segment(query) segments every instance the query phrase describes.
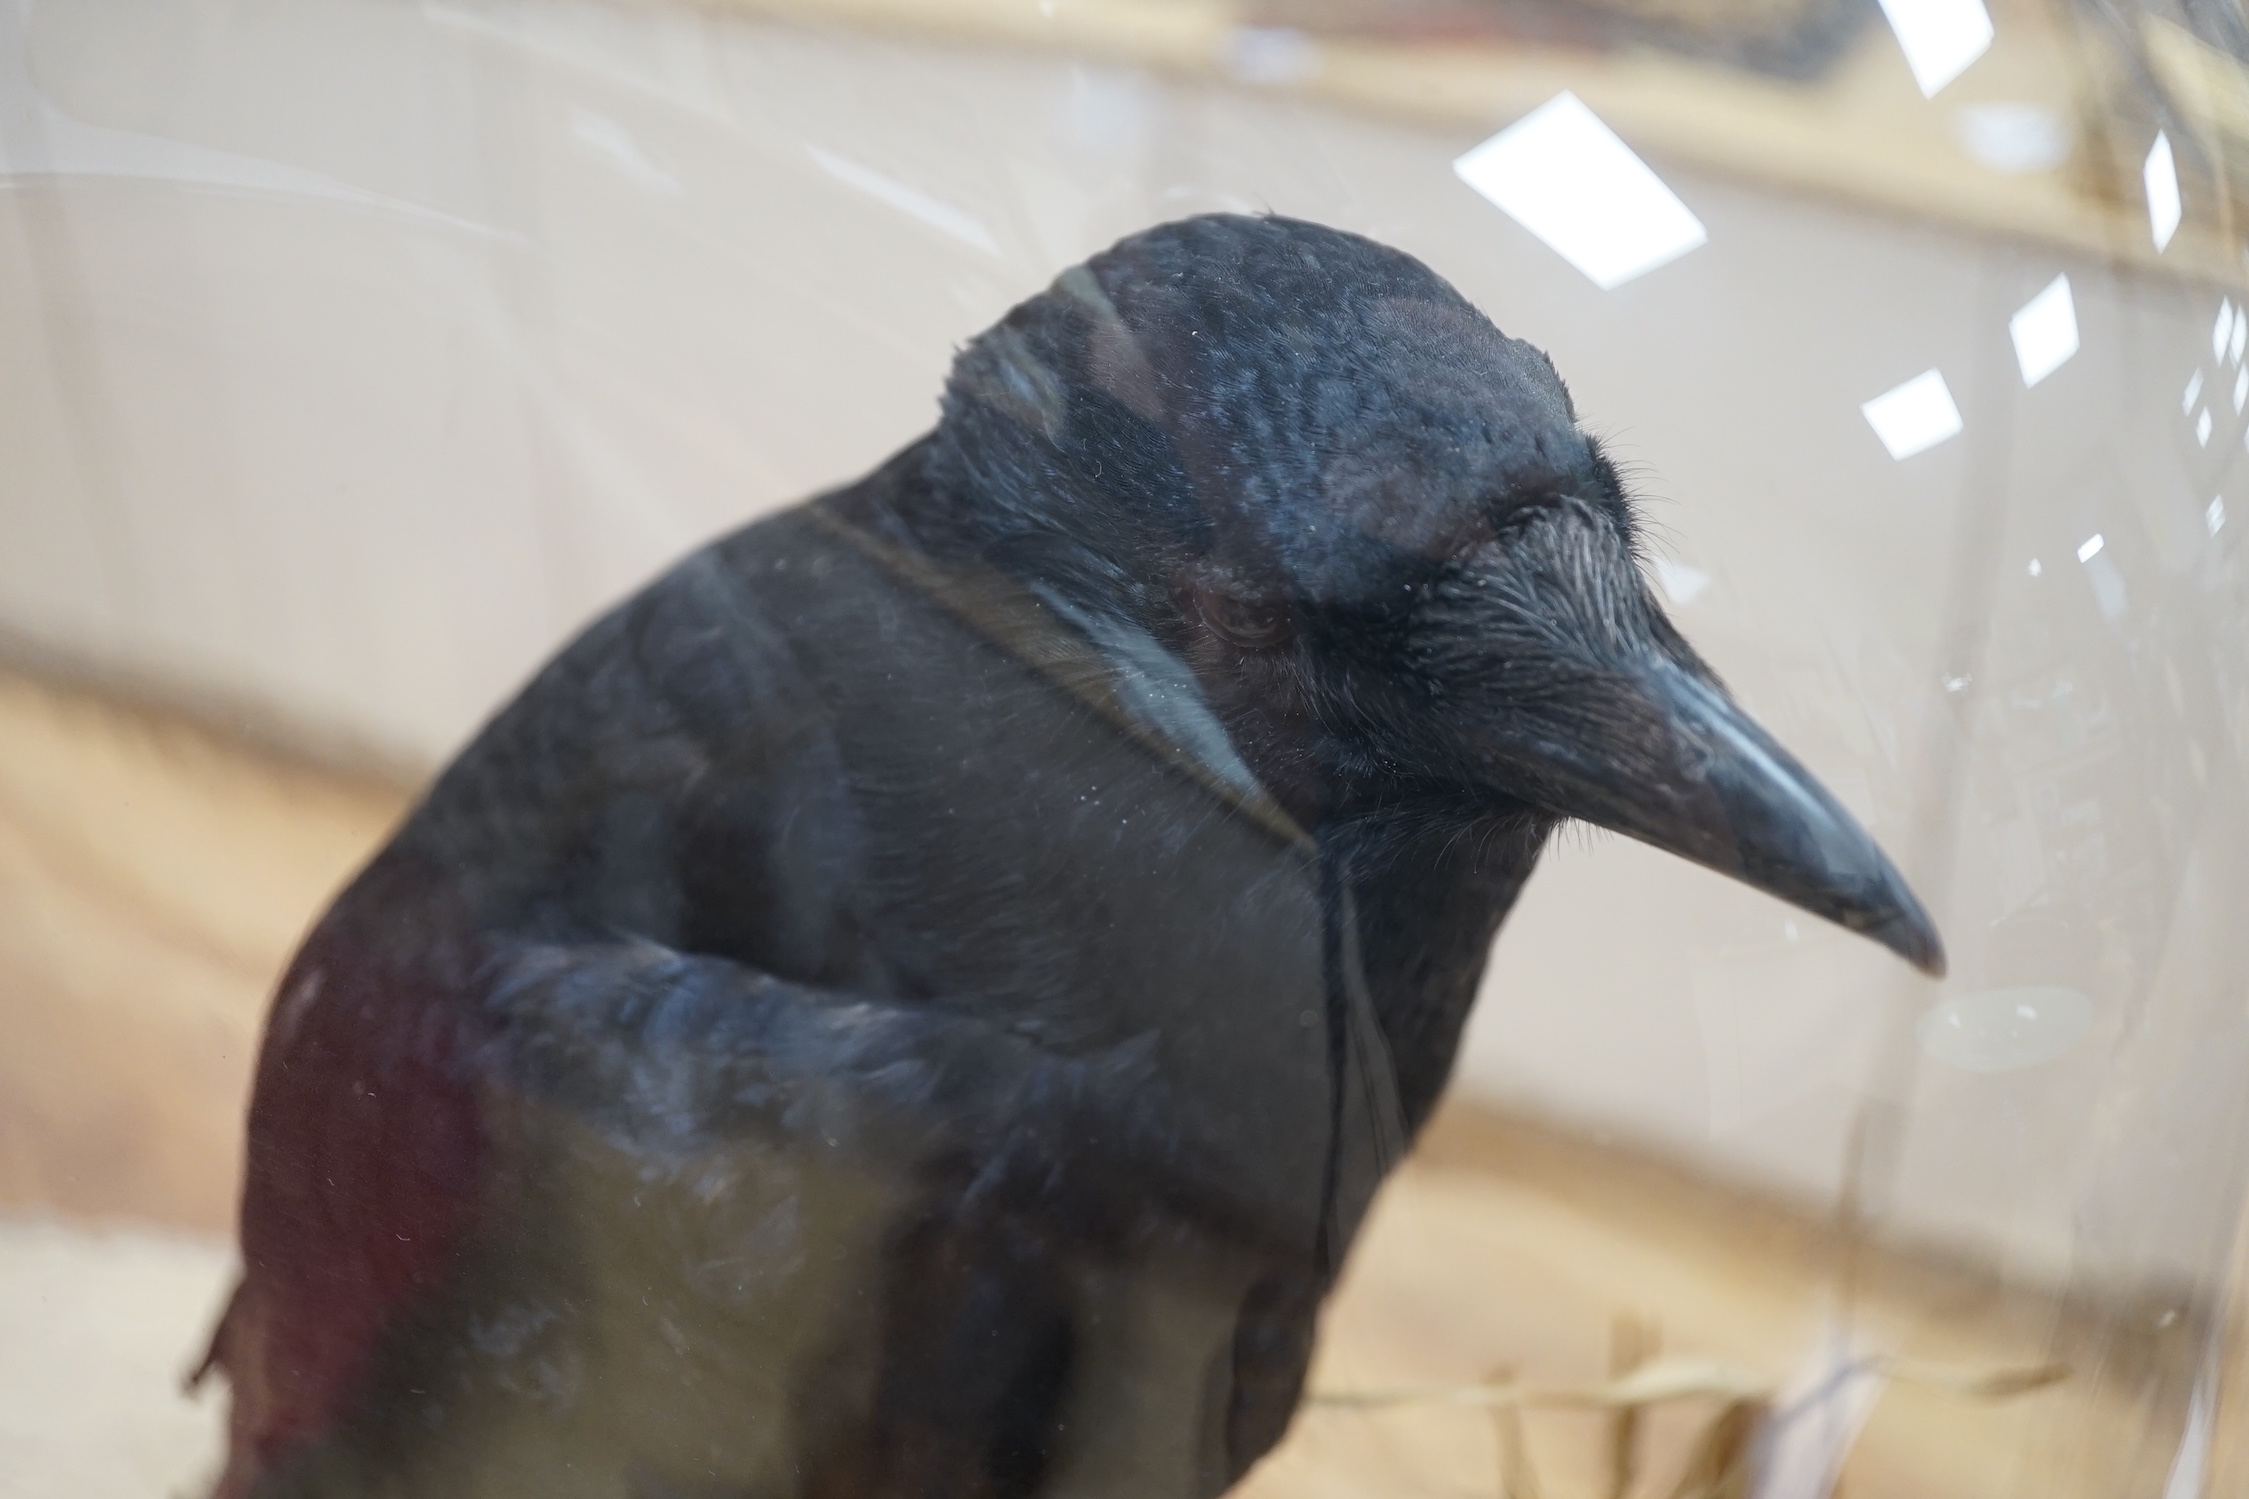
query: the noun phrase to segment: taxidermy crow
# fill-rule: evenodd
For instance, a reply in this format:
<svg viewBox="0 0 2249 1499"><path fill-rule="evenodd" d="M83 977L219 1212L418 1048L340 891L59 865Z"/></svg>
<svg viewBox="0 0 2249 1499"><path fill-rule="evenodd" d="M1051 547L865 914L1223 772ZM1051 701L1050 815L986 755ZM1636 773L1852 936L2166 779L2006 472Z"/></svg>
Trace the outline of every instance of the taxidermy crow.
<svg viewBox="0 0 2249 1499"><path fill-rule="evenodd" d="M1641 579L1631 504L1544 354L1506 337L1421 263L1361 238L1295 220L1217 216L1154 228L1065 273L958 356L935 429L863 480L715 542L589 628L493 720L314 929L278 989L255 1086L241 1227L244 1275L209 1355L233 1388L227 1496L428 1496L432 1499L1014 1499L1034 1495L1196 1499L1221 1492L1281 1436L1301 1391L1317 1313L1377 1185L1433 1109L1496 930L1557 824L1576 817L1665 848L1872 937L1932 972L1943 963L1932 923L1866 833L1738 707L1667 621Z"/></svg>

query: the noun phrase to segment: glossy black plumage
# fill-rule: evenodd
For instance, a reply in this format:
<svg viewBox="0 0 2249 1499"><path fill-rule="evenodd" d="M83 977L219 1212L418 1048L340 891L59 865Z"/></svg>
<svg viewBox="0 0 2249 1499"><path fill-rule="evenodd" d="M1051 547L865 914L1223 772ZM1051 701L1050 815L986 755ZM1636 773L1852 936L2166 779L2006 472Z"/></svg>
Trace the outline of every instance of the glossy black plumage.
<svg viewBox="0 0 2249 1499"><path fill-rule="evenodd" d="M1299 1394L1317 1312L1375 1188L1437 1101L1493 935L1558 821L1588 815L1866 930L1927 966L1941 961L1928 921L1865 835L1728 701L1641 584L1627 499L1543 354L1504 337L1422 265L1363 239L1291 220L1211 217L1153 229L1070 271L962 353L936 430L859 483L712 544L585 632L486 728L308 939L278 994L252 1109L243 1284L212 1349L236 1394L227 1495L1212 1495L1279 1439Z"/></svg>

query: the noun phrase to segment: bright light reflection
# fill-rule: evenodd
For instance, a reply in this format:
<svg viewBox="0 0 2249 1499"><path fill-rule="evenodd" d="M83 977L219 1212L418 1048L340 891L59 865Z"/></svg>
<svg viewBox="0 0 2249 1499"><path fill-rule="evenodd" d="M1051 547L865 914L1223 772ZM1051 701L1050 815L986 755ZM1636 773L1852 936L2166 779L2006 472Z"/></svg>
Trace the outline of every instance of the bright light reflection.
<svg viewBox="0 0 2249 1499"><path fill-rule="evenodd" d="M2198 369L2192 375L2183 392L2181 405L2182 415L2190 413L2203 388L2204 382L2203 372Z"/></svg>
<svg viewBox="0 0 2249 1499"><path fill-rule="evenodd" d="M2035 386L2075 354L2081 345L2069 280L2066 274L2060 275L2012 316L2009 328L2025 387Z"/></svg>
<svg viewBox="0 0 2249 1499"><path fill-rule="evenodd" d="M2205 408L2199 413L2196 424L2196 433L2199 445L2207 446L2213 423L2210 412Z"/></svg>
<svg viewBox="0 0 2249 1499"><path fill-rule="evenodd" d="M2243 409L2245 403L2249 403L2249 368L2245 368L2237 373L2232 394L2233 409L2238 413Z"/></svg>
<svg viewBox="0 0 2249 1499"><path fill-rule="evenodd" d="M2220 309L2213 327L2212 340L2213 357L2222 359L2230 342L2235 309L2229 298L2221 301Z"/></svg>
<svg viewBox="0 0 2249 1499"><path fill-rule="evenodd" d="M1707 229L1675 194L1581 101L1566 91L1455 160L1454 171L1469 186L1510 215L1604 290L1619 286L1706 243Z"/></svg>
<svg viewBox="0 0 2249 1499"><path fill-rule="evenodd" d="M2096 532L2078 547L2076 555L2081 564L2089 562L2105 548L2105 536Z"/></svg>
<svg viewBox="0 0 2249 1499"><path fill-rule="evenodd" d="M1895 461L1911 457L1959 433L1964 423L1940 371L1932 369L1861 405L1861 411Z"/></svg>
<svg viewBox="0 0 2249 1499"><path fill-rule="evenodd" d="M1994 26L1982 0L1879 0L1923 96L1931 98L1985 52L1994 37Z"/></svg>
<svg viewBox="0 0 2249 1499"><path fill-rule="evenodd" d="M2222 497L2214 497L2206 508L2205 515L2206 526L2208 534L2214 537L2222 529L2226 519L2226 508Z"/></svg>
<svg viewBox="0 0 2249 1499"><path fill-rule="evenodd" d="M2165 250L2181 222L2182 207L2172 148L2166 134L2159 132L2143 166L2143 179L2153 242L2159 252Z"/></svg>

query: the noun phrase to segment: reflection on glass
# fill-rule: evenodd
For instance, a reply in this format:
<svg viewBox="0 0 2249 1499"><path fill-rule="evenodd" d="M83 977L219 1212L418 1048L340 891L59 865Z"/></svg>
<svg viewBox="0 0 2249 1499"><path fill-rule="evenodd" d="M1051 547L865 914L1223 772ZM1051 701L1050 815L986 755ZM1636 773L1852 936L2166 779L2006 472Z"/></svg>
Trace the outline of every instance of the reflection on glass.
<svg viewBox="0 0 2249 1499"><path fill-rule="evenodd" d="M1956 128L1966 149L1977 161L1997 171L2013 174L2050 171L2067 162L2074 144L2074 133L2066 116L2050 106L2018 101L2002 101L1959 106L1954 115Z"/></svg>
<svg viewBox="0 0 2249 1499"><path fill-rule="evenodd" d="M1860 405L1863 414L1893 459L1901 460L1912 457L1960 433L1963 420L1940 370L1932 369Z"/></svg>
<svg viewBox="0 0 2249 1499"><path fill-rule="evenodd" d="M1949 996L1927 1011L1916 1026L1922 1049L1940 1061L1969 1072L2008 1072L2036 1066L2059 1057L2084 1036L2092 1022L2092 1008L2085 996L2074 990L2050 986L2028 986Z"/></svg>
<svg viewBox="0 0 2249 1499"><path fill-rule="evenodd" d="M974 215L882 173L809 143L804 151L826 174L875 200L950 237L992 256L1001 252L989 229Z"/></svg>
<svg viewBox="0 0 2249 1499"><path fill-rule="evenodd" d="M1881 5L1923 96L1933 97L1989 49L1995 33L1991 18L1981 0L1881 0Z"/></svg>
<svg viewBox="0 0 2249 1499"><path fill-rule="evenodd" d="M1563 93L1456 160L1453 170L1468 184L1523 225L1605 290L1624 284L1706 243L1708 231L1685 204L1575 94Z"/></svg>
<svg viewBox="0 0 2249 1499"><path fill-rule="evenodd" d="M2080 346L2076 317L2067 274L2058 275L2048 286L2017 311L2010 320L2009 329L2024 386L2034 387L2077 353Z"/></svg>
<svg viewBox="0 0 2249 1499"><path fill-rule="evenodd" d="M2167 249L2181 222L2183 208L2172 147L2167 134L2159 132L2143 164L2142 177L2153 244L2159 252Z"/></svg>
<svg viewBox="0 0 2249 1499"><path fill-rule="evenodd" d="M574 136L610 163L625 177L658 196L675 197L685 193L685 188L673 172L651 160L624 127L608 117L581 107L573 112L572 129Z"/></svg>

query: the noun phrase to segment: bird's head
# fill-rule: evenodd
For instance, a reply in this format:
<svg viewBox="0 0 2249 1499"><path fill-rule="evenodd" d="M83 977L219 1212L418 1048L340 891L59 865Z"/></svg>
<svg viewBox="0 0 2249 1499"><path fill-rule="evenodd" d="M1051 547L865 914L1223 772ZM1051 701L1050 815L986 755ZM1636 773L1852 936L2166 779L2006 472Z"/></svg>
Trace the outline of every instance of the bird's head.
<svg viewBox="0 0 2249 1499"><path fill-rule="evenodd" d="M1933 974L1945 961L1935 928L1889 860L1829 792L1741 710L1668 620L1642 576L1632 502L1545 354L1505 335L1420 262L1360 237L1289 219L1208 216L1146 230L1067 273L965 349L955 367L931 461L937 534L1090 610L1130 620L1187 660L1246 760L1292 810L1315 822L1339 792L1550 823L1577 817L1676 853L1871 937Z"/></svg>

